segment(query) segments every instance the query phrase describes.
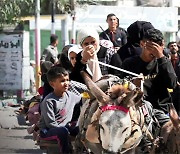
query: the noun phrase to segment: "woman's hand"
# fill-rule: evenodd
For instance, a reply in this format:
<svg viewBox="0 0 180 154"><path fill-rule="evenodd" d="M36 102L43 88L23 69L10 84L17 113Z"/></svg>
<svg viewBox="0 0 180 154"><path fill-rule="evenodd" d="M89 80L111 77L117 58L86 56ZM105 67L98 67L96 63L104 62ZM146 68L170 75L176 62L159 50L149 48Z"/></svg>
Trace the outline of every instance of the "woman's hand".
<svg viewBox="0 0 180 154"><path fill-rule="evenodd" d="M88 45L88 47L87 45L83 51L82 60L83 62L87 62L90 58L94 56L95 52L94 46L92 45Z"/></svg>

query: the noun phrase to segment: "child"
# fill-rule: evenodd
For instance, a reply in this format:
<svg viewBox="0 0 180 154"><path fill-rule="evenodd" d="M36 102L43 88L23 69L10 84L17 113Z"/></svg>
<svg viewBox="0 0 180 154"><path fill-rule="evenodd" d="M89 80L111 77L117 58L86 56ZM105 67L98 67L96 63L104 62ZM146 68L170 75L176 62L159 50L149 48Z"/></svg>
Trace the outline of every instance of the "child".
<svg viewBox="0 0 180 154"><path fill-rule="evenodd" d="M75 46L70 47L68 51L68 58L70 61L73 67L75 66L77 54L82 50L77 46L79 45L73 45Z"/></svg>
<svg viewBox="0 0 180 154"><path fill-rule="evenodd" d="M74 106L79 103L81 102L81 97L69 91L68 92L69 82L69 75L67 71L64 68L56 66L54 66L48 71L47 76L49 83L52 87L54 90L53 92L47 95L41 103L40 107L41 109L41 117L39 126L40 128L40 136L43 138L52 138L52 139L56 138L60 144L61 146L61 151L64 153L72 153L70 145L70 141L68 140L69 136L68 138L69 133L74 133L71 131L75 129L70 129L69 126L68 122L70 122L72 118L73 114Z"/></svg>
<svg viewBox="0 0 180 154"><path fill-rule="evenodd" d="M41 79L43 83L44 83L43 88L42 101L51 91L52 93L53 89L49 84L48 80L47 79L47 73L49 69L53 66L53 63L49 61L44 61L46 62L41 63Z"/></svg>

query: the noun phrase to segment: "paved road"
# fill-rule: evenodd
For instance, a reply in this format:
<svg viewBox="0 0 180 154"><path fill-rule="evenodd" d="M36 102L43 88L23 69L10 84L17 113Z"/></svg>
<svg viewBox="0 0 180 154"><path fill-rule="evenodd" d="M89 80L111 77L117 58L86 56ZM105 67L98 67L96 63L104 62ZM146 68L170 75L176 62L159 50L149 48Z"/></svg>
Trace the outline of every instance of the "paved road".
<svg viewBox="0 0 180 154"><path fill-rule="evenodd" d="M16 110L19 108L7 107L1 107L0 110L0 154L11 154L18 153L25 154L23 153L29 154L39 153L38 154L46 153L40 149L39 148L39 147L35 145L35 143L32 139L32 135L29 135L26 130L27 126L28 127L23 116L17 116L14 112L14 110Z"/></svg>

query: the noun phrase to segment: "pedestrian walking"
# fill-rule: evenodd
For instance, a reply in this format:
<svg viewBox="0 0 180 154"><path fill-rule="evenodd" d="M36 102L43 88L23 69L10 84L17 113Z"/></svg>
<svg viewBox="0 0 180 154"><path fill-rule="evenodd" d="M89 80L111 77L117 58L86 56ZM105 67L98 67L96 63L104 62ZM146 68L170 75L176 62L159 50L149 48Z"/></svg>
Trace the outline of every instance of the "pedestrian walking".
<svg viewBox="0 0 180 154"><path fill-rule="evenodd" d="M45 61L49 61L53 63L54 64L58 62L58 57L57 59L58 52L57 48L58 42L58 36L54 34L53 33L50 37L50 44L45 48L43 52L40 61L41 59L41 64Z"/></svg>

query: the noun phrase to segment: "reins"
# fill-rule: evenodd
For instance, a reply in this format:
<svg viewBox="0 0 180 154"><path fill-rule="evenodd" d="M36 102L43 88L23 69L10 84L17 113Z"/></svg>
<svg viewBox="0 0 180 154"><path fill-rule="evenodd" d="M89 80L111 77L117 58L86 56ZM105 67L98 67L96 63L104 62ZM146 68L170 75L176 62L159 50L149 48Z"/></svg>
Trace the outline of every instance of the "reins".
<svg viewBox="0 0 180 154"><path fill-rule="evenodd" d="M107 105L99 107L102 112L104 112L110 110L119 110L124 112L127 113L129 112L129 109L122 106L112 105Z"/></svg>

